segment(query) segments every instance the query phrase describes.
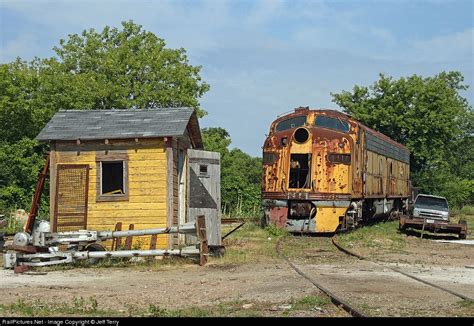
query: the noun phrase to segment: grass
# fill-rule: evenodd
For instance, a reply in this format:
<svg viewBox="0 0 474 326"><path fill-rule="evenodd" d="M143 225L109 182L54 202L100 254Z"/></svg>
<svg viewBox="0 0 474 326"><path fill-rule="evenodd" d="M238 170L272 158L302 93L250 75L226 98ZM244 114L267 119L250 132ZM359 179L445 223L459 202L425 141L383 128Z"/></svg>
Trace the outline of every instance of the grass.
<svg viewBox="0 0 474 326"><path fill-rule="evenodd" d="M295 310L308 310L315 307L320 307L325 306L331 303L331 301L329 297L325 295L312 295L296 300L292 300L292 309Z"/></svg>
<svg viewBox="0 0 474 326"><path fill-rule="evenodd" d="M211 257L210 262L218 264L240 264L254 262L276 257L275 247L278 239L287 234L285 231L272 226L263 229L258 225L248 221L243 227L233 233L227 238L225 239L223 244L226 248L226 252L224 256L220 258ZM223 229L223 234L226 233Z"/></svg>
<svg viewBox="0 0 474 326"><path fill-rule="evenodd" d="M168 309L152 304L142 307L131 304L127 304L125 309L117 310L101 308L98 303L95 297L83 298L75 298L70 302L54 303L44 302L40 299L32 300L28 300L19 299L16 303L0 305L0 315L5 316L24 316L28 317L63 316L73 316L100 317L105 316L124 317L128 316L131 317L256 317L268 315L288 316L294 313L310 313L316 307L322 307L327 305L331 302L327 297L312 295L297 300L292 299L286 304L280 303L236 301L223 302L218 304L200 307L190 307L179 309ZM289 306L287 310L278 308L283 305Z"/></svg>
<svg viewBox="0 0 474 326"><path fill-rule="evenodd" d="M340 234L338 237L338 242L344 247L350 248L355 245L378 249L385 249L390 251L403 252L403 250L406 246L406 236L398 231L398 221L388 221L369 226L365 226L348 233Z"/></svg>
<svg viewBox="0 0 474 326"><path fill-rule="evenodd" d="M71 302L62 302L48 303L38 299L31 301L27 301L20 299L15 303L4 305L5 304L0 305L0 315L5 316L27 316L31 317L54 316L107 316L115 313L113 311L100 309L97 301L95 297L90 297L86 299L80 297L75 299Z"/></svg>
<svg viewBox="0 0 474 326"><path fill-rule="evenodd" d="M473 238L474 236L474 206L465 205L462 209L458 210L452 210L452 214L450 217L451 222L458 223L461 221L466 221L468 229L468 233L467 238Z"/></svg>
<svg viewBox="0 0 474 326"><path fill-rule="evenodd" d="M460 300L462 301L458 301L457 304L461 307L466 308L470 308L474 309L474 301L468 300ZM473 312L474 314L474 311Z"/></svg>

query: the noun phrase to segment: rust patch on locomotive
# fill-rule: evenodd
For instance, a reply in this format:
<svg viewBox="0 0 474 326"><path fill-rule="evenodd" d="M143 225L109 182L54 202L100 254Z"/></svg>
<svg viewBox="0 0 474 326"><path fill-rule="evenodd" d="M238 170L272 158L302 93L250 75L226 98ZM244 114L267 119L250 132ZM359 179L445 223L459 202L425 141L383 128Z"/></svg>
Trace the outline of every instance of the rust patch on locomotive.
<svg viewBox="0 0 474 326"><path fill-rule="evenodd" d="M269 134L263 145L263 168L262 201L265 211L265 221L295 232L334 232L354 227L365 220L382 215L399 213L404 210L409 193L409 152L406 147L392 140L388 137L365 126L343 113L333 110L313 110L301 107L291 113L280 117L272 123Z"/></svg>

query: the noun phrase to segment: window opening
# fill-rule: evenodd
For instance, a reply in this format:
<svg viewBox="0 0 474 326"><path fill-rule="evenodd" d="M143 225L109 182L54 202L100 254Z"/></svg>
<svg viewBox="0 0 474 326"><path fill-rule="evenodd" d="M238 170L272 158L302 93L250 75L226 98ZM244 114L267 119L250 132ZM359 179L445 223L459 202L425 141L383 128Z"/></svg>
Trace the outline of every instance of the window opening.
<svg viewBox="0 0 474 326"><path fill-rule="evenodd" d="M310 188L311 184L311 175L310 171L311 163L311 154L291 154L290 161L289 188Z"/></svg>
<svg viewBox="0 0 474 326"><path fill-rule="evenodd" d="M124 183L124 161L115 161L113 162L101 162L101 171L102 175L101 182L101 195L114 195L118 194L120 195L125 194Z"/></svg>

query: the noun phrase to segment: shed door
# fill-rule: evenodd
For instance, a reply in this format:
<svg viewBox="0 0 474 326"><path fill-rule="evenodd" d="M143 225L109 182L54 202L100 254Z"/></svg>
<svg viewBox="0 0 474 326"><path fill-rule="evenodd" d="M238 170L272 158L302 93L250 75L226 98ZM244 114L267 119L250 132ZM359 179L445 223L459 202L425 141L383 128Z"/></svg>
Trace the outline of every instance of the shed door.
<svg viewBox="0 0 474 326"><path fill-rule="evenodd" d="M215 152L211 152L199 150L188 149L188 194L189 202L187 217L187 222L195 221L197 216L204 215L206 222L207 239L209 245L217 246L221 246L220 199L220 154ZM192 236L188 239L194 242L197 238Z"/></svg>
<svg viewBox="0 0 474 326"><path fill-rule="evenodd" d="M73 231L87 228L87 207L88 195L89 173L89 165L70 165L61 164L57 165L56 188L56 194L53 229L53 232Z"/></svg>

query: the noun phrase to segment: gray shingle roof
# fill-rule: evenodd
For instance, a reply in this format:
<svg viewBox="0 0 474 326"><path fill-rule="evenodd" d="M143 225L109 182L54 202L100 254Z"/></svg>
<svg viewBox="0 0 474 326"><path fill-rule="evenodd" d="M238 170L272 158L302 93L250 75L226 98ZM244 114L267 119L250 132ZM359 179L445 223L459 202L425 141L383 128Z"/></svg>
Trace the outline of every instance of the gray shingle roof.
<svg viewBox="0 0 474 326"><path fill-rule="evenodd" d="M57 112L36 138L38 141L61 140L75 140L79 139L83 140L106 139L143 138L173 136L179 136L183 135L194 111L192 108L163 108L159 109L150 109L138 110L134 109L122 110L69 110Z"/></svg>

